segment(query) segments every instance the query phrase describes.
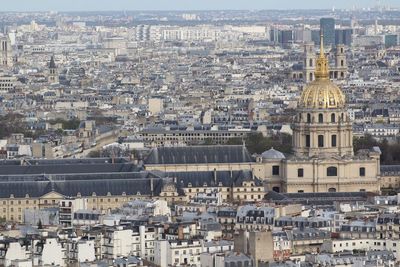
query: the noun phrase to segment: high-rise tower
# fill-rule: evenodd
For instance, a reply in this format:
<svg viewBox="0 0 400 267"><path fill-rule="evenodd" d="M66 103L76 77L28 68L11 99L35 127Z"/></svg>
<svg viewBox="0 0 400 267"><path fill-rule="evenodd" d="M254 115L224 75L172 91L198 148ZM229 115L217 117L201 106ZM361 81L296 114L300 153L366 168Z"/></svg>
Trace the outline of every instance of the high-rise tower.
<svg viewBox="0 0 400 267"><path fill-rule="evenodd" d="M321 18L320 21L320 30L322 34L323 32L324 38L324 45L327 46L334 46L335 44L335 22L334 18Z"/></svg>

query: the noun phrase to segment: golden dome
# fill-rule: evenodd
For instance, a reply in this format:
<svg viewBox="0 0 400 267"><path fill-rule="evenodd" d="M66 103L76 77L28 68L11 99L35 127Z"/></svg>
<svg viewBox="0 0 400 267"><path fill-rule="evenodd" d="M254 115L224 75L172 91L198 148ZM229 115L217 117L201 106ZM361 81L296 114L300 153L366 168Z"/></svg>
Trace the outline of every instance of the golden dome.
<svg viewBox="0 0 400 267"><path fill-rule="evenodd" d="M315 79L316 80L308 84L303 91L301 97L299 105L300 107L305 108L323 109L328 108L343 108L345 105L345 97L343 93L340 88L330 81L329 76L328 60L325 56L324 52L323 41L323 37L321 34L321 41L320 55L316 62Z"/></svg>
<svg viewBox="0 0 400 267"><path fill-rule="evenodd" d="M325 109L326 108L343 108L345 105L345 97L340 88L333 83L329 80L322 80L316 79L316 80L307 85L303 92L301 96L300 103L300 107L307 108Z"/></svg>

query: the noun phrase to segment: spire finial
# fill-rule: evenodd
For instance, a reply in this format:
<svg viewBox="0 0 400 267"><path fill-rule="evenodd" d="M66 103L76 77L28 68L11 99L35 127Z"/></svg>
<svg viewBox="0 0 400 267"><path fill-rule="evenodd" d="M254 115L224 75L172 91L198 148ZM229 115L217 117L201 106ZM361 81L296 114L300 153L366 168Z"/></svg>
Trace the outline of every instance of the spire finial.
<svg viewBox="0 0 400 267"><path fill-rule="evenodd" d="M325 55L324 50L324 46L323 31L321 28L320 41L320 54L319 58L317 58L315 74L316 80L327 79L329 78L329 71L328 64L328 60Z"/></svg>
<svg viewBox="0 0 400 267"><path fill-rule="evenodd" d="M320 35L320 58L325 57L324 48L324 38L323 31L321 28Z"/></svg>

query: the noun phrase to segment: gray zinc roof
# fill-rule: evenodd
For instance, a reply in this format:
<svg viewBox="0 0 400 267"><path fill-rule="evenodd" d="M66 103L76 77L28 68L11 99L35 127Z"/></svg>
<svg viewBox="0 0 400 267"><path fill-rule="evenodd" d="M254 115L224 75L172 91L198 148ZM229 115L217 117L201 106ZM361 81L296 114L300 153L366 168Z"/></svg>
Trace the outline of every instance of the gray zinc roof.
<svg viewBox="0 0 400 267"><path fill-rule="evenodd" d="M225 145L217 145L213 146L198 146L176 147L164 147L154 148L145 161L145 164L149 165L156 164L196 164L219 163L245 163L254 161L245 147L241 145L235 145L231 146Z"/></svg>

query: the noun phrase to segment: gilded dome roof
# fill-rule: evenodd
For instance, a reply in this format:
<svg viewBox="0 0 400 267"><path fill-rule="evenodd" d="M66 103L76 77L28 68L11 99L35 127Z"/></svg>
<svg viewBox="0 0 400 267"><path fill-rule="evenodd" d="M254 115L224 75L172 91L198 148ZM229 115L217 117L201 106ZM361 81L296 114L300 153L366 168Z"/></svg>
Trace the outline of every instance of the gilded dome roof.
<svg viewBox="0 0 400 267"><path fill-rule="evenodd" d="M323 43L323 37L321 34L321 40L320 55L317 60L316 65L315 76L315 80L307 85L303 91L300 101L299 106L303 108L319 109L334 108L343 108L345 105L345 97L343 93L340 88L330 81L329 76L328 59L325 57Z"/></svg>
<svg viewBox="0 0 400 267"><path fill-rule="evenodd" d="M318 109L333 108L343 108L345 105L345 97L341 89L328 79L316 79L316 80L308 84L303 91L300 101L299 105L303 108L314 108Z"/></svg>

